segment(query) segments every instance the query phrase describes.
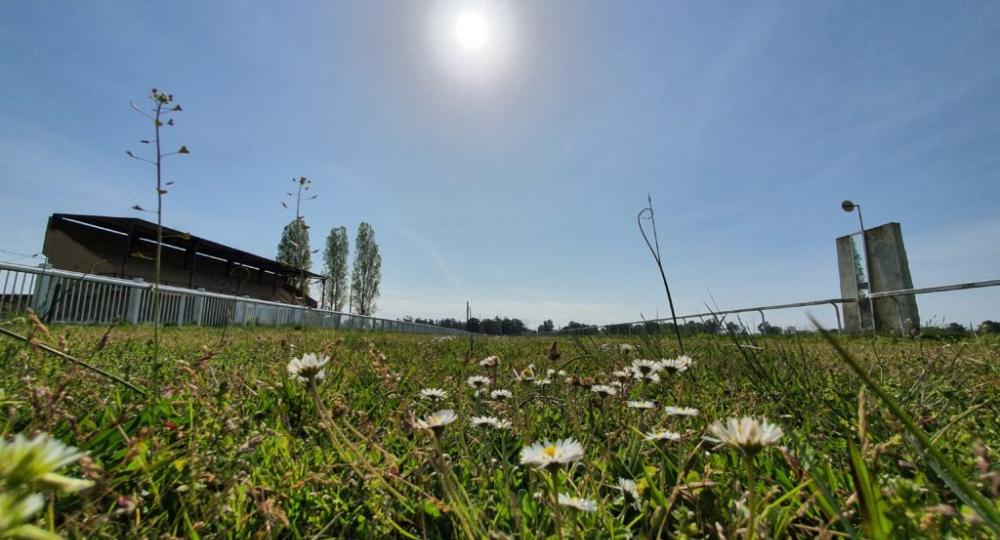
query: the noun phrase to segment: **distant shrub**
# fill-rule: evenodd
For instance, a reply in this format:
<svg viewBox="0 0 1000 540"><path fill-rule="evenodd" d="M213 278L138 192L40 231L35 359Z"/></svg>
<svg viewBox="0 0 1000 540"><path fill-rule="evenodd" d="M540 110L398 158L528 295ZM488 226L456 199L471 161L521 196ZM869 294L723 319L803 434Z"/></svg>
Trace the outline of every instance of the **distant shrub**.
<svg viewBox="0 0 1000 540"><path fill-rule="evenodd" d="M978 329L978 333L983 334L993 334L1000 333L1000 322L996 322L991 320L987 320L980 323Z"/></svg>
<svg viewBox="0 0 1000 540"><path fill-rule="evenodd" d="M920 335L922 338L935 339L957 339L970 335L970 330L961 324L953 322L944 327L926 326L922 329Z"/></svg>

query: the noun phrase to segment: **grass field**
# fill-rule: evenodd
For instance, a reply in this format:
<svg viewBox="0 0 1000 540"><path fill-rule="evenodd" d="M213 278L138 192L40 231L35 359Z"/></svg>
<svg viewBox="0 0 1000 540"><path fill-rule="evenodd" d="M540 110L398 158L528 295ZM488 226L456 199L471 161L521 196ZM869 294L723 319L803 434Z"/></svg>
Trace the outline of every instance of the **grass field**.
<svg viewBox="0 0 1000 540"><path fill-rule="evenodd" d="M65 494L43 489L46 504L25 521L68 538L406 537L647 538L987 538L995 536L1000 484L996 454L1000 448L1000 340L995 335L946 342L857 337L842 342L872 382L869 387L822 336L702 336L685 341L693 364L684 372L657 367L659 382L622 372L636 359L676 358L679 354L670 339L632 338L627 341L606 337L551 339L477 337L472 345L465 338L287 329L165 329L162 339L163 371L152 377L151 328L105 328L56 327L42 340L159 394L150 398L15 340L0 340L0 382L4 439L43 431L87 454L60 471L69 477L94 481L91 487ZM779 438L727 440L711 424L741 416L764 417L782 430ZM286 366L305 352L330 355L321 380L291 377ZM470 385L469 376L489 377L489 384L477 390ZM929 451L912 431L915 426L934 447ZM489 355L498 357L496 367L479 365ZM902 411L895 411L877 392L886 393ZM696 417L664 406L698 409ZM24 324L6 327L26 334Z"/></svg>

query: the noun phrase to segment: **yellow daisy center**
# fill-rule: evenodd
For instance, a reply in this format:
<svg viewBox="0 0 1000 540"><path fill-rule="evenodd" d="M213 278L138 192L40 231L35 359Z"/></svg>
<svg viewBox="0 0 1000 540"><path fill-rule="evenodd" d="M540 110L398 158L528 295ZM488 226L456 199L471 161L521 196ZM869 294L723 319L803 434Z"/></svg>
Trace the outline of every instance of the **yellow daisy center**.
<svg viewBox="0 0 1000 540"><path fill-rule="evenodd" d="M548 446L543 449L543 453L550 458L554 458L556 454L557 448L554 446Z"/></svg>

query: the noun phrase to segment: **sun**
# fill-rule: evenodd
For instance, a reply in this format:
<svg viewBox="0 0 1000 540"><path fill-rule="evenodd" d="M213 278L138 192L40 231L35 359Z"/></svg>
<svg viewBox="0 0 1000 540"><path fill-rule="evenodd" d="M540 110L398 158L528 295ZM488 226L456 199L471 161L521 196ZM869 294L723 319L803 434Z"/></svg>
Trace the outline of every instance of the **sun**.
<svg viewBox="0 0 1000 540"><path fill-rule="evenodd" d="M489 37L489 25L487 19L479 13L474 11L466 11L457 18L455 25L455 36L459 45L465 49L472 51L481 49L486 43Z"/></svg>
<svg viewBox="0 0 1000 540"><path fill-rule="evenodd" d="M520 32L516 32L518 19L512 4L500 0L433 0L438 9L429 10L425 36L433 59L453 88L465 92L480 92L491 94L502 91L510 85L518 73L520 63L517 53L525 48L520 39ZM421 5L433 3L424 1Z"/></svg>

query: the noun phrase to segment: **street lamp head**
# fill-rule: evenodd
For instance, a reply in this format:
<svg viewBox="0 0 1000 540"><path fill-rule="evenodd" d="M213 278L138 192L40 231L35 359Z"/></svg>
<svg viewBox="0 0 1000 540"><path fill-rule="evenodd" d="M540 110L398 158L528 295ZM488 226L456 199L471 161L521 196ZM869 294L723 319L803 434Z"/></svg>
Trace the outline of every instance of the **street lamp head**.
<svg viewBox="0 0 1000 540"><path fill-rule="evenodd" d="M849 200L844 200L841 204L841 208L848 213L853 212L857 205Z"/></svg>

